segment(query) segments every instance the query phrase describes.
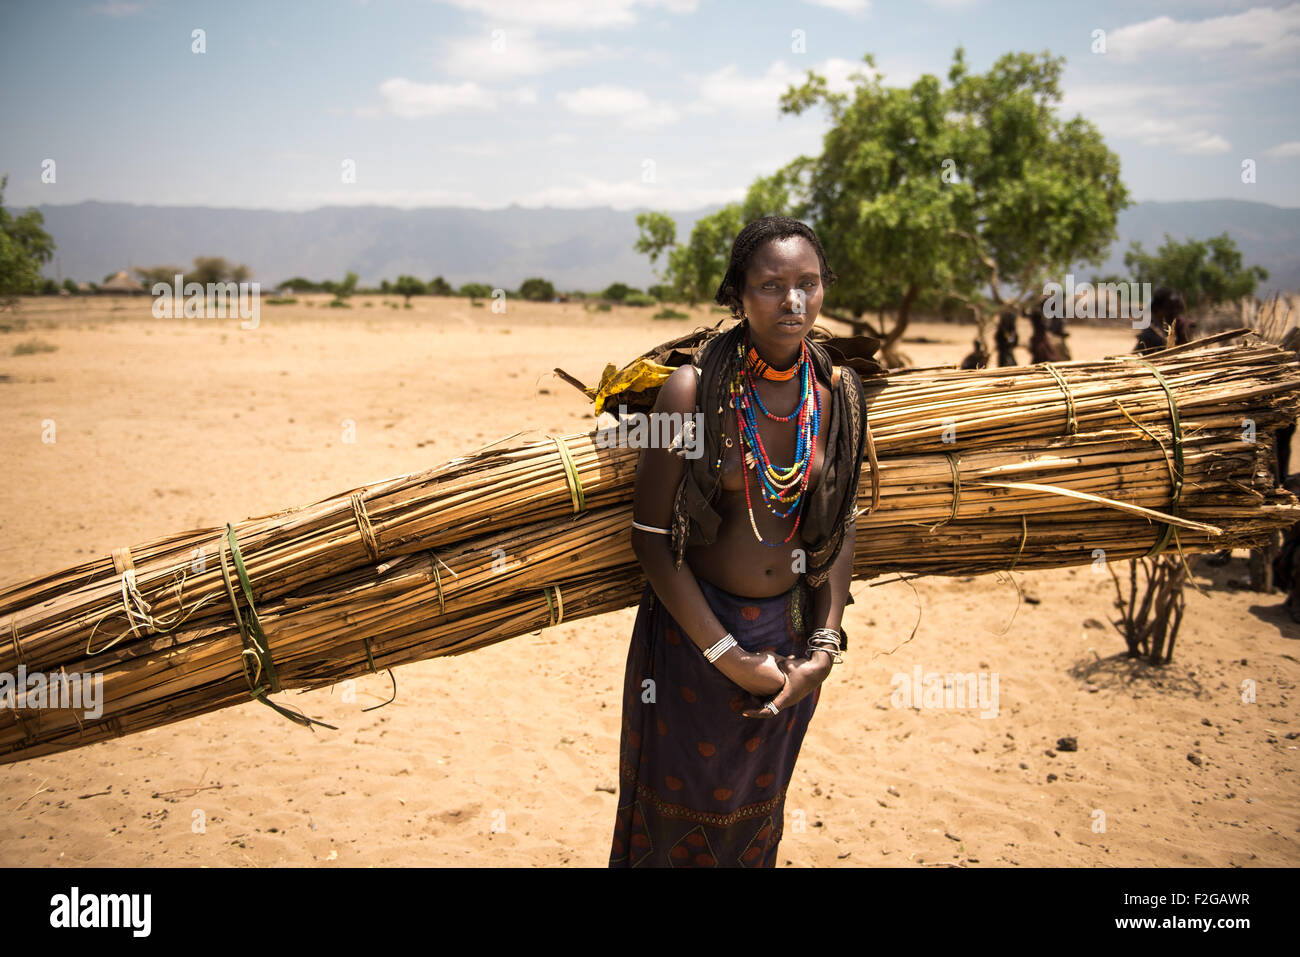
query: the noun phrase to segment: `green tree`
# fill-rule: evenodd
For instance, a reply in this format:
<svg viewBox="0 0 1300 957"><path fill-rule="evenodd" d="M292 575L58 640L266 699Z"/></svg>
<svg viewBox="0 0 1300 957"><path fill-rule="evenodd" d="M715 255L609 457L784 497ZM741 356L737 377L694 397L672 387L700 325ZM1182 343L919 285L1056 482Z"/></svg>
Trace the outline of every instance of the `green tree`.
<svg viewBox="0 0 1300 957"><path fill-rule="evenodd" d="M630 294L641 291L620 282L615 282L605 289L601 295L604 299L610 299L621 302Z"/></svg>
<svg viewBox="0 0 1300 957"><path fill-rule="evenodd" d="M194 258L192 267L184 273L184 282L197 282L205 286L210 283L226 282L230 279L233 267L224 257L216 256L200 256Z"/></svg>
<svg viewBox="0 0 1300 957"><path fill-rule="evenodd" d="M170 286L174 285L176 275L185 273L184 267L169 265L148 267L137 267L135 271L140 282L147 287L151 289L154 284L161 282Z"/></svg>
<svg viewBox="0 0 1300 957"><path fill-rule="evenodd" d="M1139 242L1134 241L1125 256L1125 265L1137 282L1148 282L1155 286L1167 285L1181 292L1189 310L1237 299L1253 294L1258 282L1268 278L1267 270L1259 266L1244 267L1242 256L1235 242L1225 233L1207 240L1188 239L1180 244L1167 233L1164 242L1154 255L1146 253Z"/></svg>
<svg viewBox="0 0 1300 957"><path fill-rule="evenodd" d="M71 294L76 294L78 290L76 283L73 279L69 278L63 280L62 288Z"/></svg>
<svg viewBox="0 0 1300 957"><path fill-rule="evenodd" d="M436 296L451 296L455 294L452 286L447 282L443 276L439 275L428 283L428 294Z"/></svg>
<svg viewBox="0 0 1300 957"><path fill-rule="evenodd" d="M471 298L491 298L493 292L493 288L487 284L479 283L466 283L460 287L458 295Z"/></svg>
<svg viewBox="0 0 1300 957"><path fill-rule="evenodd" d="M955 52L945 88L934 75L924 75L909 88L888 88L859 72L855 95L829 93L825 79L810 72L806 82L782 96L782 110L796 115L823 101L833 118L819 158L801 157L750 192L750 201L788 206L788 214L811 223L842 279L829 293L825 313L859 319L872 310L881 315L880 334L887 361L904 333L912 307L920 299L954 298L969 305L980 322L993 311L1021 306L1041 293L1042 284L1080 262L1099 264L1116 234L1117 213L1132 202L1119 177L1119 158L1106 147L1096 127L1079 116L1065 121L1056 115L1064 58L1023 53L1004 54L985 75L969 72L960 46ZM885 329L882 315L887 308L897 313L892 328Z"/></svg>
<svg viewBox="0 0 1300 957"><path fill-rule="evenodd" d="M16 217L12 216L4 205L3 198L8 176L0 177L0 309L16 305L18 296L35 292L42 266L52 258L55 246L53 240L43 229L43 215L33 207Z"/></svg>
<svg viewBox="0 0 1300 957"><path fill-rule="evenodd" d="M424 283L416 277L405 275L400 275L392 286L392 290L396 293L403 296L406 303L409 304L410 298L415 295L424 295L427 289Z"/></svg>
<svg viewBox="0 0 1300 957"><path fill-rule="evenodd" d="M334 293L335 299L331 302L331 306L347 306L346 300L355 292L359 277L355 272L349 271L341 282L334 284L330 291Z"/></svg>
<svg viewBox="0 0 1300 957"><path fill-rule="evenodd" d="M637 224L641 231L634 249L650 254L652 265L661 254L665 257L666 265L661 274L674 297L693 304L713 298L724 273L735 237L743 226L745 208L738 204L731 204L698 220L687 244L675 244L676 228L672 219L663 213L643 213L638 215Z"/></svg>
<svg viewBox="0 0 1300 957"><path fill-rule="evenodd" d="M819 156L802 156L750 186L743 204L732 204L697 223L689 243L670 248L673 232L654 214L640 216L638 250L668 256L668 282L691 302L712 298L724 271L732 243L743 224L764 215L789 215L814 228L840 281L828 290L822 315L842 319L881 337L883 358L890 365L904 364L897 348L916 304L956 300L971 309L980 325L996 310L1020 307L1039 294L1044 283L1078 263L1099 263L1116 234L1117 215L1131 200L1119 177L1119 162L1090 122L1056 116L1064 58L1018 53L1003 55L986 74L971 74L958 47L945 83L928 73L907 88L885 87L870 54L862 59L872 71L855 73L852 93L831 93L826 79L810 71L804 83L790 87L781 99L781 111L797 115L822 103L832 120ZM864 317L870 312L879 316L876 328ZM885 327L886 311L894 313L892 325Z"/></svg>
<svg viewBox="0 0 1300 957"><path fill-rule="evenodd" d="M529 278L522 283L519 290L519 295L523 300L549 302L555 298L555 291L552 283L540 278Z"/></svg>

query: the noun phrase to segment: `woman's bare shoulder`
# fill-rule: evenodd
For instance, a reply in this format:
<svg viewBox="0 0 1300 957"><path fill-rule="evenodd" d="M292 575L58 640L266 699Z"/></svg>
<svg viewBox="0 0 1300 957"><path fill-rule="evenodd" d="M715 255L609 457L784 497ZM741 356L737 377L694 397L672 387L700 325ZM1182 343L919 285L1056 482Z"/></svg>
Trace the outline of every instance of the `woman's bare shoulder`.
<svg viewBox="0 0 1300 957"><path fill-rule="evenodd" d="M694 411L696 402L699 377L699 371L695 366L688 364L679 367L671 373L660 388L655 405L655 411L689 413Z"/></svg>

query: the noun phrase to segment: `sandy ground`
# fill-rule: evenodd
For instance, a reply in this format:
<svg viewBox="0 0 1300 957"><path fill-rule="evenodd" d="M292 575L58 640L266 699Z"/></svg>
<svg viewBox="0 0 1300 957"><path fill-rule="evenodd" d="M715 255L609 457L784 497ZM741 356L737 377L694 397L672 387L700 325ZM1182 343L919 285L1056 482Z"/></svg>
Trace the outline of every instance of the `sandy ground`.
<svg viewBox="0 0 1300 957"><path fill-rule="evenodd" d="M1244 551L1225 569L1200 569L1171 667L1153 677L1119 659L1124 644L1109 627L1111 579L1089 567L1015 575L1035 603L1021 603L1005 575L854 587L845 623L855 647L827 684L791 785L781 863L792 866L1179 866L1294 866L1300 863L1295 686L1300 674L1300 629L1279 610L1282 597L1230 589L1228 578L1246 578ZM591 429L589 407L571 387L545 374L557 364L583 380L711 317L702 307L690 320L651 322L643 309L588 314L580 305L513 306L502 316L458 300L419 299L409 311L363 295L352 310L264 305L260 328L244 332L235 320L154 320L145 301L33 301L15 318L0 316L1 581L19 580L172 531L265 513L447 460L522 428L557 433ZM389 693L386 676L362 678L352 703L336 687L293 698L295 705L341 729L306 731L254 703L150 732L4 767L0 774L0 865L488 865L604 866L613 825L621 679L634 610L569 623L462 657L399 668L396 703L362 714ZM999 676L999 710L891 707L892 676L989 671ZM906 352L920 365L958 361L969 348L969 329L920 323ZM1129 351L1131 330L1077 330L1071 341L1075 359ZM56 351L13 356L14 346L36 337ZM45 420L55 421L56 442L41 443ZM1240 687L1253 680L1257 700L1245 704ZM355 423L356 443L342 441L345 419ZM1077 738L1078 751L1056 750L1065 736ZM918 622L915 638L888 656Z"/></svg>

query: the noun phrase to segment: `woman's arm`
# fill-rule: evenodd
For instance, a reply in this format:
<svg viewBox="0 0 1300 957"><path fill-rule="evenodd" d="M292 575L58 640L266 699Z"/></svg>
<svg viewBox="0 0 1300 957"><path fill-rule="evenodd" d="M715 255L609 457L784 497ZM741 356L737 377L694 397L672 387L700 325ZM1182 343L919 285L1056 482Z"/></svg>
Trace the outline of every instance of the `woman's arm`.
<svg viewBox="0 0 1300 957"><path fill-rule="evenodd" d="M687 561L675 568L669 535L632 529L632 547L656 595L701 651L707 650L728 633L711 610ZM635 482L633 514L638 523L661 528L671 528L674 498L686 466L686 460L666 449L645 448L640 451ZM754 654L736 646L717 660L714 666L741 688L757 696L772 696L786 684L776 658L769 654ZM683 424L694 413L697 375L689 364L676 370L661 388L652 414L678 413ZM650 434L661 434L659 429L650 429ZM704 442L702 433L696 441Z"/></svg>
<svg viewBox="0 0 1300 957"><path fill-rule="evenodd" d="M852 579L853 561L856 538L856 521L846 528L839 553L831 567L828 577L821 587L812 590L813 598L813 624L810 632L816 628L825 627L839 631L842 621L843 610L846 604Z"/></svg>

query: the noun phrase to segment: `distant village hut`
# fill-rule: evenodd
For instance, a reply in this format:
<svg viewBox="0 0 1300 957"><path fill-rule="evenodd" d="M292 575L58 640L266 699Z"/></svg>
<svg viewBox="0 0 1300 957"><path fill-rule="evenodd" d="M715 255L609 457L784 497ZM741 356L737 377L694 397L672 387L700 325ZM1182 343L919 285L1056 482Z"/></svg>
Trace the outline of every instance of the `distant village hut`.
<svg viewBox="0 0 1300 957"><path fill-rule="evenodd" d="M139 282L131 278L125 270L120 270L98 287L98 291L102 293L122 295L141 295L147 292L146 288Z"/></svg>

